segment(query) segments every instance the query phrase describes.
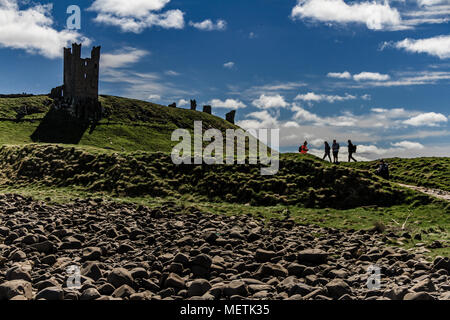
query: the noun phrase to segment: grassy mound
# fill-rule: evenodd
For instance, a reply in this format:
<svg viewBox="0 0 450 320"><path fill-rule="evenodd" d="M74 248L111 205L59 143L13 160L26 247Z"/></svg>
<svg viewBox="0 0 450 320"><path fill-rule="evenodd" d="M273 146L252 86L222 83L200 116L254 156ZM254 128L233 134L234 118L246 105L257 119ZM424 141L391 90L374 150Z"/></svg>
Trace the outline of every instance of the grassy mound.
<svg viewBox="0 0 450 320"><path fill-rule="evenodd" d="M329 164L311 156L300 156L296 154L283 154L280 160L280 170L278 174L270 177L260 175L260 167L256 165L174 165L168 154L143 152L126 153L106 152L54 145L41 145L35 144L22 146L4 146L0 148L0 187L15 186L37 185L59 187L75 187L91 191L104 192L122 197L154 196L158 197L190 195L206 198L211 201L224 201L232 203L248 203L252 205L274 205L279 204L312 207L351 208L370 205L387 206L411 202L417 200L422 204L431 202L430 198L406 189L396 187L368 172Z"/></svg>
<svg viewBox="0 0 450 320"><path fill-rule="evenodd" d="M132 151L143 150L151 152L169 152L177 142L171 142L171 134L176 128L193 129L194 121L202 121L204 129L214 128L224 131L228 128L238 128L218 117L201 112L177 108L172 108L138 100L109 96L101 96L99 99L105 111L105 116L98 124L91 126L85 126L60 117L56 117L49 113L52 100L46 96L30 96L32 97L0 98L0 145L8 144L49 143L61 143L95 147L119 151Z"/></svg>
<svg viewBox="0 0 450 320"><path fill-rule="evenodd" d="M447 191L450 191L450 158L446 157L426 157L421 158L405 159L397 158L385 159L389 165L392 180L397 182L431 188L435 188ZM378 168L378 161L372 161L370 162L346 163L346 165L355 168L366 170L373 172Z"/></svg>

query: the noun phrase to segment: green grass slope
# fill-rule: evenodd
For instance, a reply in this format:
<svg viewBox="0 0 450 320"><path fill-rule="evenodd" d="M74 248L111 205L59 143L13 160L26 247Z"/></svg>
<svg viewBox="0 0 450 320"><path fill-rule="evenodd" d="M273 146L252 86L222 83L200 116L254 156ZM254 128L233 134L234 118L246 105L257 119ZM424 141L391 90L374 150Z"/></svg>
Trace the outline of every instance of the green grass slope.
<svg viewBox="0 0 450 320"><path fill-rule="evenodd" d="M120 197L181 197L185 195L191 195L203 200L256 205L293 205L307 207L351 208L374 205L383 206L417 202L423 204L432 202L429 197L394 185L373 175L368 172L329 164L313 156L301 156L297 154L286 154L281 156L279 173L273 176L261 176L259 165L173 165L169 155L164 153L138 152L128 153L91 151L84 149L54 145L31 145L20 146L4 146L0 148L0 187L36 185L46 187L64 188L71 187L86 191L103 192Z"/></svg>
<svg viewBox="0 0 450 320"><path fill-rule="evenodd" d="M57 122L48 121L48 112L53 101L46 96L33 96L31 97L7 98L0 98L0 145L17 145L38 142L48 142L76 144L83 146L89 146L119 151L131 151L144 150L150 152L169 152L177 142L172 142L170 138L173 131L178 128L193 130L194 120L203 122L203 129L215 128L223 131L227 129L237 127L218 117L201 112L177 108L172 108L138 100L111 96L103 96L99 98L105 111L105 117L94 127L84 127L80 124L68 123L59 118ZM32 138L39 127L40 133L37 140ZM50 138L46 140L38 141L42 136Z"/></svg>
<svg viewBox="0 0 450 320"><path fill-rule="evenodd" d="M447 191L450 191L450 158L446 157L424 157L409 159L397 158L385 159L389 165L392 180L401 183L431 188L435 188ZM373 172L378 168L378 161L372 161L370 162L347 163L344 165L354 168L366 170Z"/></svg>

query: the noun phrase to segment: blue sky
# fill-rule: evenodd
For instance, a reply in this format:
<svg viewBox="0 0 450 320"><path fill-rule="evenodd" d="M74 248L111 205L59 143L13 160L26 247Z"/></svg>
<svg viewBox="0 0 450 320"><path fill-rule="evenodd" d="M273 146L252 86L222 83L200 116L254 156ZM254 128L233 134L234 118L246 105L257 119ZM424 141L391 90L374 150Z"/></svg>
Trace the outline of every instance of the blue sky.
<svg viewBox="0 0 450 320"><path fill-rule="evenodd" d="M237 121L243 128L281 128L281 151L294 151L307 138L314 153L321 154L323 141L337 138L343 146L349 137L358 145L359 159L373 159L392 156L450 155L450 31L450 0L345 1L341 0L182 0L155 0L37 1L0 0L0 60L0 93L45 93L62 82L62 47L76 41L85 43L83 53L86 57L93 45L102 45L100 93L136 98L163 104L177 102L180 107L188 108L187 101L196 98L199 105L212 104L214 114L223 117L226 112L238 108ZM81 29L68 31L66 24L68 5L78 5L81 9Z"/></svg>

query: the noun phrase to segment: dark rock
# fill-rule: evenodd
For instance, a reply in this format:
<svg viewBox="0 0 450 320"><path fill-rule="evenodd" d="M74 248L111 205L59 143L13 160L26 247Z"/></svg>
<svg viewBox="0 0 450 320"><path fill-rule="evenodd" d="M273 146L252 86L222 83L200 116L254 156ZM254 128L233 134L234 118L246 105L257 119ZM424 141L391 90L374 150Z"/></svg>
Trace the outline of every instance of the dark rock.
<svg viewBox="0 0 450 320"><path fill-rule="evenodd" d="M102 250L100 248L96 247L89 247L84 249L83 248L82 256L82 260L85 261L95 261L99 260L102 254Z"/></svg>
<svg viewBox="0 0 450 320"><path fill-rule="evenodd" d="M84 290L80 298L80 300L93 300L97 299L101 297L101 295L97 289L93 288L89 288L85 290Z"/></svg>
<svg viewBox="0 0 450 320"><path fill-rule="evenodd" d="M188 289L187 294L189 297L196 296L201 296L203 295L211 289L211 285L210 284L207 280L203 279L198 279L194 281L189 285Z"/></svg>
<svg viewBox="0 0 450 320"><path fill-rule="evenodd" d="M418 292L414 293L408 293L404 296L403 300L435 300L435 298L428 293L426 292Z"/></svg>
<svg viewBox="0 0 450 320"><path fill-rule="evenodd" d="M224 295L229 297L237 295L244 297L248 296L248 289L246 284L242 281L238 280L234 280L228 284L223 288L223 293Z"/></svg>
<svg viewBox="0 0 450 320"><path fill-rule="evenodd" d="M325 286L330 296L334 298L334 299L338 299L342 296L346 294L350 294L351 293L351 289L350 288L346 282L340 279L335 279L331 281Z"/></svg>
<svg viewBox="0 0 450 320"><path fill-rule="evenodd" d="M85 264L81 270L81 274L94 280L95 282L103 276L103 274L98 264L98 263L93 262L89 262Z"/></svg>
<svg viewBox="0 0 450 320"><path fill-rule="evenodd" d="M297 260L301 263L317 265L321 264L326 263L328 258L328 254L322 250L320 249L305 249L307 250L300 251L297 256Z"/></svg>
<svg viewBox="0 0 450 320"><path fill-rule="evenodd" d="M170 273L166 280L165 279L165 283L164 283L166 288L169 287L180 289L183 289L185 286L185 281L181 277L174 273Z"/></svg>
<svg viewBox="0 0 450 320"><path fill-rule="evenodd" d="M0 300L7 300L11 299L16 296L22 296L26 298L27 299L32 299L33 296L32 287L31 283L23 280L11 280L13 281L8 281L1 284L0 285Z"/></svg>
<svg viewBox="0 0 450 320"><path fill-rule="evenodd" d="M113 292L112 296L116 298L127 298L131 296L131 295L135 293L135 290L129 286L125 284L118 288Z"/></svg>
<svg viewBox="0 0 450 320"><path fill-rule="evenodd" d="M114 269L108 274L107 281L111 284L116 288L118 288L123 285L125 284L131 286L133 285L133 279L131 273L127 270L123 268L117 268L115 269Z"/></svg>
<svg viewBox="0 0 450 320"><path fill-rule="evenodd" d="M42 299L47 300L63 300L64 298L64 291L59 287L48 287L38 292L38 294L36 296L36 300Z"/></svg>
<svg viewBox="0 0 450 320"><path fill-rule="evenodd" d="M261 262L269 262L273 258L277 255L276 254L274 251L270 251L261 249L258 249L256 252L255 259L256 261Z"/></svg>

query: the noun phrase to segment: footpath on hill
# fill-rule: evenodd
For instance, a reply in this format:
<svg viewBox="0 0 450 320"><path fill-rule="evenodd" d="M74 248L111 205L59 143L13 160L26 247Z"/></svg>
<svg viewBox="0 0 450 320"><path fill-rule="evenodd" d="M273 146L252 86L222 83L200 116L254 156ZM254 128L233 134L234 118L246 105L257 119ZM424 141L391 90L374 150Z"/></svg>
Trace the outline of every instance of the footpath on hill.
<svg viewBox="0 0 450 320"><path fill-rule="evenodd" d="M450 192L444 191L444 190L421 187L404 184L399 183L398 185L417 191L421 192L428 195L441 199L448 201L450 201Z"/></svg>

